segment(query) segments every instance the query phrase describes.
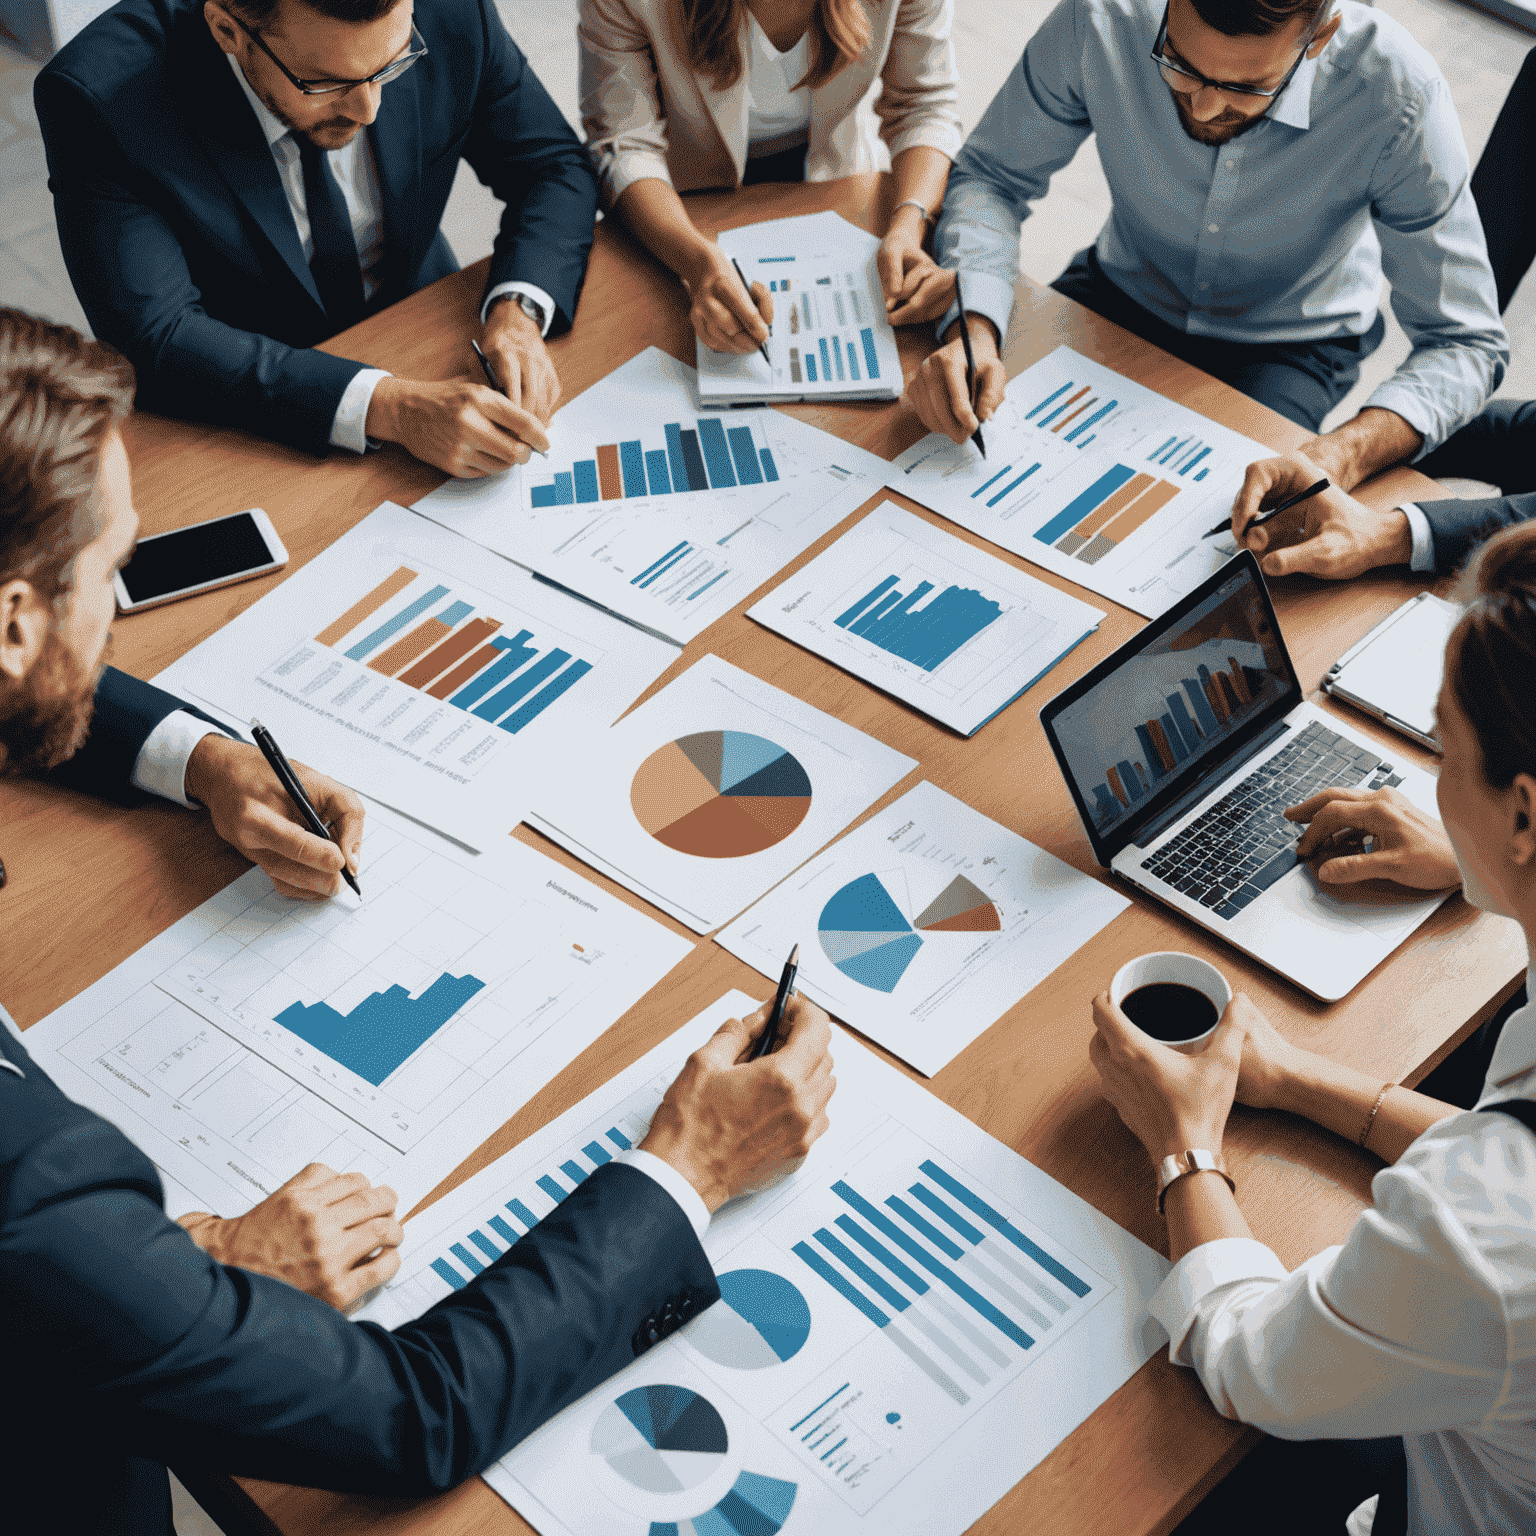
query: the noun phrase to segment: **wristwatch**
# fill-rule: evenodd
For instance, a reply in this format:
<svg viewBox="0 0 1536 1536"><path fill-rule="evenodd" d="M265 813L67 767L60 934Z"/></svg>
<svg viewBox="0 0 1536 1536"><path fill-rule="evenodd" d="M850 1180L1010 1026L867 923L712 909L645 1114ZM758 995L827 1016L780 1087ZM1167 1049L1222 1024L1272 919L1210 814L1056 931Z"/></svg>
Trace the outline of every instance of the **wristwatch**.
<svg viewBox="0 0 1536 1536"><path fill-rule="evenodd" d="M491 304L505 300L514 301L542 332L545 321L545 315L543 307L529 295L516 291L498 294Z"/></svg>
<svg viewBox="0 0 1536 1536"><path fill-rule="evenodd" d="M1157 1195L1158 1214L1163 1215L1166 1192L1173 1183L1190 1174L1203 1171L1218 1172L1235 1194L1235 1182L1230 1176L1220 1155L1204 1149L1190 1149L1163 1157L1158 1167L1159 1185Z"/></svg>

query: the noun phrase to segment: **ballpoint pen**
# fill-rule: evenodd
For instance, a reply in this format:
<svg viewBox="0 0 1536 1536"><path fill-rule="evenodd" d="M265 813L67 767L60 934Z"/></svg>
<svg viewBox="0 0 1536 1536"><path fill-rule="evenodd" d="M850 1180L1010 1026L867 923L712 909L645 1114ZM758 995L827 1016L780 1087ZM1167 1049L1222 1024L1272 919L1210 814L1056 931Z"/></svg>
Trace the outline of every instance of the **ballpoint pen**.
<svg viewBox="0 0 1536 1536"><path fill-rule="evenodd" d="M318 814L285 756L268 729L254 718L250 721L253 739L291 800L314 835L339 844L339 840ZM360 887L356 878L344 862L342 873L344 879L357 895L361 896Z"/></svg>
<svg viewBox="0 0 1536 1536"><path fill-rule="evenodd" d="M1249 521L1244 530L1245 535L1251 529L1262 526L1303 501L1319 494L1330 487L1329 479L1324 477L1309 487L1272 508L1264 509ZM1230 530L1231 524L1230 518L1202 535L1203 539L1213 537Z"/></svg>
<svg viewBox="0 0 1536 1536"><path fill-rule="evenodd" d="M794 947L782 973L773 1008L762 1033L754 1045L748 1057L749 1062L756 1061L769 1052L777 1042L779 1030L787 1003L792 993L798 969L798 942Z"/></svg>
<svg viewBox="0 0 1536 1536"><path fill-rule="evenodd" d="M476 340L472 338L470 343L476 354L489 385L499 393L506 394L495 374L487 357ZM547 451L537 449L530 444L525 444L533 452L544 458L548 457Z"/></svg>
<svg viewBox="0 0 1536 1536"><path fill-rule="evenodd" d="M749 297L751 299L751 287L737 261L733 256L732 265ZM765 361L772 369L772 361L765 344L759 344L759 349ZM770 325L769 331L770 337L772 333Z"/></svg>
<svg viewBox="0 0 1536 1536"><path fill-rule="evenodd" d="M956 300L966 365L966 380L968 397L974 410L975 400L976 369L973 349L968 326L968 317L963 302L959 272L956 276ZM986 449L979 424L971 439L985 459Z"/></svg>

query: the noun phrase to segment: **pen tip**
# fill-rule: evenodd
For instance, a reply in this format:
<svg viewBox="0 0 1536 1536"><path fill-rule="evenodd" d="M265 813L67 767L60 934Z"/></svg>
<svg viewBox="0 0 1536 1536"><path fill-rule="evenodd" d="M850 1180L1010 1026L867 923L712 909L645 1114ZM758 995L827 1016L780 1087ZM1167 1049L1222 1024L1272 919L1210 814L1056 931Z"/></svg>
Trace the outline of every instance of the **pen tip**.
<svg viewBox="0 0 1536 1536"><path fill-rule="evenodd" d="M799 949L798 943L796 943L792 950L791 954L787 963L793 965L798 963Z"/></svg>

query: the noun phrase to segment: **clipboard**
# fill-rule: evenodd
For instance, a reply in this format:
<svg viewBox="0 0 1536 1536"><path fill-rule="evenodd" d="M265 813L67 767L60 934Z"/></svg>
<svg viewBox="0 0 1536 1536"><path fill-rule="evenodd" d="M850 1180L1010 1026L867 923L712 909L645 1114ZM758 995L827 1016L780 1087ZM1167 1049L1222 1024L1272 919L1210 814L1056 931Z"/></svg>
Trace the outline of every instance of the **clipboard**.
<svg viewBox="0 0 1536 1536"><path fill-rule="evenodd" d="M1405 603L1369 632L1333 664L1322 681L1323 692L1343 700L1438 754L1442 748L1434 735L1434 709L1443 676L1445 643L1461 616L1461 607L1426 592Z"/></svg>

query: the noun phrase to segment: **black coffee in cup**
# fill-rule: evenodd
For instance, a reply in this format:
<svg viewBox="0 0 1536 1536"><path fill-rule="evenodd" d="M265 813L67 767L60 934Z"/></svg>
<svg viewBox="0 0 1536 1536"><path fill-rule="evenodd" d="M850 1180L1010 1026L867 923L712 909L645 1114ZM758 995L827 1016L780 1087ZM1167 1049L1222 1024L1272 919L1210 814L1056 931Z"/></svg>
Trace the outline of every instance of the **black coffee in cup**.
<svg viewBox="0 0 1536 1536"><path fill-rule="evenodd" d="M1181 983L1155 982L1137 988L1126 995L1121 1004L1122 1011L1139 1029L1158 1041L1187 1041L1204 1034L1216 1025L1218 1017L1216 1006L1204 992Z"/></svg>

